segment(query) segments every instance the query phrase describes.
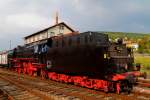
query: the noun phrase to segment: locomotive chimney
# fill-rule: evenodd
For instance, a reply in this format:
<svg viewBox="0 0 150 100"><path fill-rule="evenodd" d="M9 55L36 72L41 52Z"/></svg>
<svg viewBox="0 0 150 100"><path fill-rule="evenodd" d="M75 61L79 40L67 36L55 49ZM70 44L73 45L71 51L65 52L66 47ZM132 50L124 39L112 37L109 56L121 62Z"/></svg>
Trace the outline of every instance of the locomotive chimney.
<svg viewBox="0 0 150 100"><path fill-rule="evenodd" d="M58 24L58 12L56 12L56 24Z"/></svg>

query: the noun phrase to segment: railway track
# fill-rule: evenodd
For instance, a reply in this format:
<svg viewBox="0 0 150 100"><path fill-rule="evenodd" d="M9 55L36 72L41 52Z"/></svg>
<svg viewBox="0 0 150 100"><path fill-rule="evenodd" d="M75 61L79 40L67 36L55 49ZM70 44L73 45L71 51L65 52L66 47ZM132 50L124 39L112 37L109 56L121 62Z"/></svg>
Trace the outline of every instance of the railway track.
<svg viewBox="0 0 150 100"><path fill-rule="evenodd" d="M39 97L36 95L24 89L22 89L22 88L8 82L6 80L0 79L0 86L1 96L2 96L1 100L42 100L42 99L39 95Z"/></svg>
<svg viewBox="0 0 150 100"><path fill-rule="evenodd" d="M146 88L150 88L150 79L148 79L138 78L138 80L136 84L137 84L137 86Z"/></svg>
<svg viewBox="0 0 150 100"><path fill-rule="evenodd" d="M0 89L0 100L8 100L9 99L9 95L7 95L4 91Z"/></svg>
<svg viewBox="0 0 150 100"><path fill-rule="evenodd" d="M12 81L17 82L17 83L27 87L29 87L37 91L45 96L49 96L51 99L58 100L150 100L150 96L149 95L145 95L141 93L132 93L128 95L124 94L118 95L114 93L109 93L107 94L103 92L99 91L92 90L85 88L80 87L68 84L59 83L54 81L48 80L41 80L38 78L31 77L26 75L21 75L21 79L19 81L17 74L10 71L2 70L0 70L0 76L6 77Z"/></svg>
<svg viewBox="0 0 150 100"><path fill-rule="evenodd" d="M150 83L150 79L148 79L138 78L138 82L139 81L147 83Z"/></svg>
<svg viewBox="0 0 150 100"><path fill-rule="evenodd" d="M150 88L150 83L141 82L137 82L137 84L138 86Z"/></svg>

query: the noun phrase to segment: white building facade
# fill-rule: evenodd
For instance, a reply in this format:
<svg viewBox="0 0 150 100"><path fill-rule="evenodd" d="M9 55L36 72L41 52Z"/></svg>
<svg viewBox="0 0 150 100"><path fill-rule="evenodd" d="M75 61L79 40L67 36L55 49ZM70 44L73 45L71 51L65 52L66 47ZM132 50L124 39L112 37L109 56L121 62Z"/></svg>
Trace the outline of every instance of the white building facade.
<svg viewBox="0 0 150 100"><path fill-rule="evenodd" d="M29 44L43 40L51 37L56 36L68 34L74 32L75 32L75 31L63 22L61 23L59 23L55 25L40 31L25 37L24 40L25 40L25 44Z"/></svg>

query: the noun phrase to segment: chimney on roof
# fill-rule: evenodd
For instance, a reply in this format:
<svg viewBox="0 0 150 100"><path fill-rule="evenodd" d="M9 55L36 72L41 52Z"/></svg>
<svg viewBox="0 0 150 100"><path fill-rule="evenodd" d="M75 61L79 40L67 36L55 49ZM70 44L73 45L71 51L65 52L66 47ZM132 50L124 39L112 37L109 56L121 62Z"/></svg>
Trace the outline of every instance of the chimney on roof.
<svg viewBox="0 0 150 100"><path fill-rule="evenodd" d="M58 24L58 12L56 12L56 24Z"/></svg>

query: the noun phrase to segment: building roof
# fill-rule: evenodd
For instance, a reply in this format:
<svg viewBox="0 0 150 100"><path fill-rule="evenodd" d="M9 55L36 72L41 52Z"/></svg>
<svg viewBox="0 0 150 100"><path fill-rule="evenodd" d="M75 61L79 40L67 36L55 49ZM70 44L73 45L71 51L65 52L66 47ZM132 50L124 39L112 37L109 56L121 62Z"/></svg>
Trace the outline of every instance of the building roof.
<svg viewBox="0 0 150 100"><path fill-rule="evenodd" d="M32 34L25 37L23 38L26 39L30 37L40 33L46 31L51 28L61 25L64 25L65 26L73 32L75 32L73 29L63 22L59 23L49 27L37 32Z"/></svg>

